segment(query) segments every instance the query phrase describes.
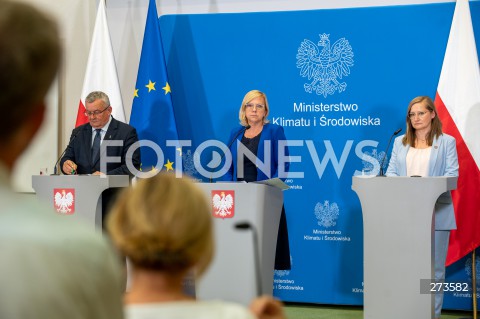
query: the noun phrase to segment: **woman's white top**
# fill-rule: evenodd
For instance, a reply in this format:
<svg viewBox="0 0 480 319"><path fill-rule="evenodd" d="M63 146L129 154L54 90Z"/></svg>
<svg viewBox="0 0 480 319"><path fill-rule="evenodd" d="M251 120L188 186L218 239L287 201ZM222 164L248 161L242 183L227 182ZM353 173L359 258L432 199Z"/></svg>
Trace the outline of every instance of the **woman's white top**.
<svg viewBox="0 0 480 319"><path fill-rule="evenodd" d="M415 175L425 177L423 176L428 176L429 162L431 151L431 147L421 149L419 148L410 147L407 154L406 160L407 176L411 176Z"/></svg>

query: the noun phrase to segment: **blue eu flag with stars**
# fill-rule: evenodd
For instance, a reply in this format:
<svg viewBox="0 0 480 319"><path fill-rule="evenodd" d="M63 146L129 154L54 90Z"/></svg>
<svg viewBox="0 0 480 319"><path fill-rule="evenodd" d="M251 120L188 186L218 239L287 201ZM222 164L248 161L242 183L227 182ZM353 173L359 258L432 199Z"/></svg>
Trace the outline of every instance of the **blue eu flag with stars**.
<svg viewBox="0 0 480 319"><path fill-rule="evenodd" d="M166 140L178 141L178 137L171 98L171 90L167 78L167 74L155 0L150 0L137 78L130 120L130 125L136 128L141 145L141 157L142 161L141 170L145 172L154 169L171 171L175 169L175 152L180 151L174 146L166 146ZM164 156L163 162L156 163L159 159L158 146ZM154 143L148 142L149 146L145 146L145 141L150 141ZM151 145L158 145L157 150Z"/></svg>

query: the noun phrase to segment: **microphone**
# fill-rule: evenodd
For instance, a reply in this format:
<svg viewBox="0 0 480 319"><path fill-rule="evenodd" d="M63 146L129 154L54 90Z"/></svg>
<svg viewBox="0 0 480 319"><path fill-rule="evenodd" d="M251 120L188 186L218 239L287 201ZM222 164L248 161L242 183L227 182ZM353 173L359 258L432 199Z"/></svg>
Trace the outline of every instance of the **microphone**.
<svg viewBox="0 0 480 319"><path fill-rule="evenodd" d="M248 125L246 126L238 132L230 142L227 147L228 150L230 150L230 148L234 142L238 137L241 133L242 134L252 126ZM221 157L220 160L220 165L225 156L225 152ZM212 177L210 177L210 183L212 183Z"/></svg>
<svg viewBox="0 0 480 319"><path fill-rule="evenodd" d="M77 132L70 140L67 146L61 154L59 158L57 160L54 167L54 174L52 175L59 175L61 174L57 173L57 167L59 163L59 162L64 155L66 151L71 144L75 139L79 132Z"/></svg>
<svg viewBox="0 0 480 319"><path fill-rule="evenodd" d="M253 235L254 255L255 272L256 278L256 284L257 296L261 296L262 294L262 286L261 284L262 278L261 274L260 261L259 244L257 231L255 227L247 221L242 221L240 222L239 222L234 225L235 229L240 230L251 230Z"/></svg>
<svg viewBox="0 0 480 319"><path fill-rule="evenodd" d="M400 133L402 130L402 128L399 128L392 134L389 140L388 144L381 162L380 163L380 171L378 177L385 177L384 169L383 168L387 153L391 143L393 137Z"/></svg>
<svg viewBox="0 0 480 319"><path fill-rule="evenodd" d="M230 148L234 142L235 140L236 142L236 140L240 134L242 134L252 126L248 125L246 126L237 133L233 139L232 139L227 148L230 149ZM223 159L224 155L222 158Z"/></svg>

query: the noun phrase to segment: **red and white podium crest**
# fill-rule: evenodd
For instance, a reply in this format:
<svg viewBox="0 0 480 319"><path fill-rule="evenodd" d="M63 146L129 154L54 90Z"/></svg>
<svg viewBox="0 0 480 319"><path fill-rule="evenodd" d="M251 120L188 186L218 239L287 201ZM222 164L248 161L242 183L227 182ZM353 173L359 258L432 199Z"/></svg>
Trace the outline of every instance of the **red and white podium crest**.
<svg viewBox="0 0 480 319"><path fill-rule="evenodd" d="M235 209L235 195L233 190L213 190L211 193L213 213L213 217L218 218L233 218Z"/></svg>
<svg viewBox="0 0 480 319"><path fill-rule="evenodd" d="M61 214L69 215L74 214L75 210L75 189L71 188L55 188L53 191L53 196L54 206L56 211Z"/></svg>

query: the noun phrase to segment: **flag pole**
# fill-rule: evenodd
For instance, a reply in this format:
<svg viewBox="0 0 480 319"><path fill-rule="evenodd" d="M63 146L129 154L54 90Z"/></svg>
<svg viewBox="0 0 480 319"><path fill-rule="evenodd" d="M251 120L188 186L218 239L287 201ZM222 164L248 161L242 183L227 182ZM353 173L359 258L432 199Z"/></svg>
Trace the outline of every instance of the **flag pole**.
<svg viewBox="0 0 480 319"><path fill-rule="evenodd" d="M473 289L472 287L473 303L473 311L474 319L477 319L477 301L476 282L476 249L474 249L472 253L472 281Z"/></svg>
<svg viewBox="0 0 480 319"><path fill-rule="evenodd" d="M472 264L471 262L472 270L472 295L473 305L472 309L473 313L473 319L477 319L477 302L476 275L476 250L475 248L472 252ZM462 319L472 319L472 317L467 317L469 318L459 318Z"/></svg>

